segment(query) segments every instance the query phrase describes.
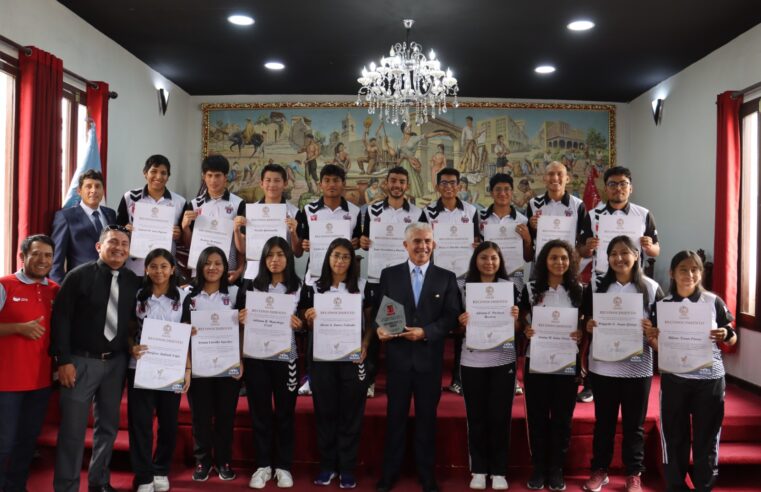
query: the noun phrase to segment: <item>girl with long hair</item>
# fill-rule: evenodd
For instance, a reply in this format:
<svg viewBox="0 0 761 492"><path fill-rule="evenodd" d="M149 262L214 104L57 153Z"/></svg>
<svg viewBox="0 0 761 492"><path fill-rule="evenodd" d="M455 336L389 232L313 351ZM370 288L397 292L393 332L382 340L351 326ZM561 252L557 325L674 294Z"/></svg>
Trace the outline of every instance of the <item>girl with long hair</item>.
<svg viewBox="0 0 761 492"><path fill-rule="evenodd" d="M529 438L533 470L526 487L533 490L542 489L547 485L550 490L566 490L563 469L570 441L572 416L575 407L577 386L576 375L531 373L530 368L530 345L526 357L524 376ZM573 308L580 308L582 304L583 289L578 277L578 256L571 245L561 240L551 240L542 248L534 265L536 278L525 285L521 298L521 316L525 323L524 332L529 341L534 334L530 321L533 308L539 306ZM578 342L581 338L581 331L577 329L568 335Z"/></svg>

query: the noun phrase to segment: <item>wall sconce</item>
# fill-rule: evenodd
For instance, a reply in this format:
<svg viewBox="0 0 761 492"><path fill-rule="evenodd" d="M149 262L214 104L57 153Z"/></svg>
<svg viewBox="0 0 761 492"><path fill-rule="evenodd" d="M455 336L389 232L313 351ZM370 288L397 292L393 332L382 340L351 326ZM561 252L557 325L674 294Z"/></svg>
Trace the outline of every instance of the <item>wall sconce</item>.
<svg viewBox="0 0 761 492"><path fill-rule="evenodd" d="M661 98L652 101L653 118L656 126L658 126L661 122L663 111L664 102L665 100Z"/></svg>
<svg viewBox="0 0 761 492"><path fill-rule="evenodd" d="M168 107L169 92L161 87L157 92L158 94L158 99L159 111L161 115L165 115Z"/></svg>

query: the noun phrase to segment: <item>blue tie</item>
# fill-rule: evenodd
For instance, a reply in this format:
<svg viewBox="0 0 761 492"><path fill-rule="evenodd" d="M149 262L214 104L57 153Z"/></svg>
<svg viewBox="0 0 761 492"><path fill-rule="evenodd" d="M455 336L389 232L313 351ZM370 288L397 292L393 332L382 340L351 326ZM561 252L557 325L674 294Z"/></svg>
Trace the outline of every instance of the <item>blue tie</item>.
<svg viewBox="0 0 761 492"><path fill-rule="evenodd" d="M420 267L415 267L413 270L413 280L412 285L415 304L417 306L422 288L423 282L423 275Z"/></svg>
<svg viewBox="0 0 761 492"><path fill-rule="evenodd" d="M98 236L101 234L103 227L102 223L100 220L99 215L100 215L98 210L96 210L92 212L92 221Z"/></svg>

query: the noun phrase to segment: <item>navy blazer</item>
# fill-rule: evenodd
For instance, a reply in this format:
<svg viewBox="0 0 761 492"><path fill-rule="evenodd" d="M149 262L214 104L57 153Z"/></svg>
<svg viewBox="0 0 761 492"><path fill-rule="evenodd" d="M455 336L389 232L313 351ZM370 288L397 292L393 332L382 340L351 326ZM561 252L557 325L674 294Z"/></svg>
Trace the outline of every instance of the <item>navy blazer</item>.
<svg viewBox="0 0 761 492"><path fill-rule="evenodd" d="M458 327L458 317L462 312L461 301L455 275L448 270L429 264L422 287L418 306L415 307L408 261L404 263L386 268L381 273L379 292L371 319L375 320L380 302L385 295L405 306L405 311L407 326L423 328L426 337L424 341L413 342L402 338L396 338L386 342L386 361L389 370L414 371L422 372L441 371L445 338L449 332Z"/></svg>
<svg viewBox="0 0 761 492"><path fill-rule="evenodd" d="M87 262L97 260L98 256L95 246L99 239L97 232L92 222L81 206L77 205L59 210L55 212L51 236L55 246L52 269L49 276L60 284L68 271ZM104 226L116 223L116 212L112 209L101 206L102 215L101 220Z"/></svg>

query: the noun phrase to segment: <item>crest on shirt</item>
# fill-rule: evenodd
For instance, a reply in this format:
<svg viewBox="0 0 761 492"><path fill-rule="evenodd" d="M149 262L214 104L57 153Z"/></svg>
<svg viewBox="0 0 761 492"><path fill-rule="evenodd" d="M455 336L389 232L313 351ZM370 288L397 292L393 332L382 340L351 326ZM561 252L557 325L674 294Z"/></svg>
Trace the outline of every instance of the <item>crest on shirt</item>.
<svg viewBox="0 0 761 492"><path fill-rule="evenodd" d="M573 211L569 209L566 209L564 212L564 213L566 217L570 217L573 216Z"/></svg>
<svg viewBox="0 0 761 492"><path fill-rule="evenodd" d="M318 218L316 214L314 214L310 216L310 221L316 221Z"/></svg>
<svg viewBox="0 0 761 492"><path fill-rule="evenodd" d="M223 304L226 306L229 306L230 302L230 299L228 295L226 295L222 297Z"/></svg>
<svg viewBox="0 0 761 492"><path fill-rule="evenodd" d="M191 298L190 303L190 308L193 310L195 310L196 306L196 302L194 298Z"/></svg>
<svg viewBox="0 0 761 492"><path fill-rule="evenodd" d="M225 211L228 215L232 213L233 212L233 208L232 205L228 205L225 207Z"/></svg>
<svg viewBox="0 0 761 492"><path fill-rule="evenodd" d="M266 309L273 309L274 299L272 296L267 296L265 299Z"/></svg>
<svg viewBox="0 0 761 492"><path fill-rule="evenodd" d="M343 219L347 220L351 220L351 214L348 213L343 216Z"/></svg>
<svg viewBox="0 0 761 492"><path fill-rule="evenodd" d="M179 301L174 301L172 304L172 310L175 311L179 311L181 304Z"/></svg>
<svg viewBox="0 0 761 492"><path fill-rule="evenodd" d="M470 218L464 215L461 217L461 221L464 223L468 223L470 220Z"/></svg>
<svg viewBox="0 0 761 492"><path fill-rule="evenodd" d="M411 217L407 216L405 217L403 218L405 219L403 219L405 223L411 223L412 221Z"/></svg>

